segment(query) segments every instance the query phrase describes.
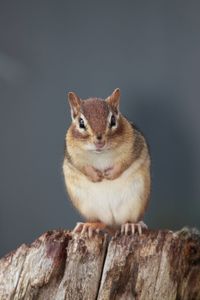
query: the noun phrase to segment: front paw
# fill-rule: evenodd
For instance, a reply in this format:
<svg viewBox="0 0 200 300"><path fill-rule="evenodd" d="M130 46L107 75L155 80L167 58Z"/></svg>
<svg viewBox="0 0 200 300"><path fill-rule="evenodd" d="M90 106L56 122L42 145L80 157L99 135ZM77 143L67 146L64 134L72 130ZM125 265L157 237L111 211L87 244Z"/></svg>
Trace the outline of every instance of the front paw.
<svg viewBox="0 0 200 300"><path fill-rule="evenodd" d="M104 178L108 180L112 180L116 178L117 177L115 171L113 167L109 167L111 168L106 168L108 169L104 170L103 175Z"/></svg>
<svg viewBox="0 0 200 300"><path fill-rule="evenodd" d="M102 181L103 177L103 176L102 172L96 169L91 166L86 166L84 172L85 170L85 175L93 182L98 182Z"/></svg>
<svg viewBox="0 0 200 300"><path fill-rule="evenodd" d="M102 172L96 169L94 169L94 173L91 178L92 181L95 182L101 182L103 180L103 176Z"/></svg>

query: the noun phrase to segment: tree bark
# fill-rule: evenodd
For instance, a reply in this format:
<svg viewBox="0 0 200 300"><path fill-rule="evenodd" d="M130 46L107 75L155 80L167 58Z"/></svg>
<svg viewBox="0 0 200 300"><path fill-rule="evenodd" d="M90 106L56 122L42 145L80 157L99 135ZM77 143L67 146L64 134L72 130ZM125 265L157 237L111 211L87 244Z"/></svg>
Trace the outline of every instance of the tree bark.
<svg viewBox="0 0 200 300"><path fill-rule="evenodd" d="M175 299L195 299L200 300L200 235L197 230L185 228L178 232L164 231L146 231L141 236L121 235L116 236L111 239L105 234L96 234L91 239L86 235L72 234L68 231L62 230L53 231L45 233L29 246L23 245L0 260L0 300L19 299L53 299L60 300L68 299L73 300L84 299L91 300L96 299L100 300L115 299L143 299L147 300L156 299L168 300Z"/></svg>

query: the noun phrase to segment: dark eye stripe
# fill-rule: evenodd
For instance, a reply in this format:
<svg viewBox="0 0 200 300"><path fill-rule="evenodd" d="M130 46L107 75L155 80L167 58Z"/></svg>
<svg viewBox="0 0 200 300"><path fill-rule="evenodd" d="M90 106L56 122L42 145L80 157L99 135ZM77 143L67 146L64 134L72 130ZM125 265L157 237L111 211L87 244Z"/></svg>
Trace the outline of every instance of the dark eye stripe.
<svg viewBox="0 0 200 300"><path fill-rule="evenodd" d="M85 121L81 118L79 118L79 127L83 129L86 129L84 122Z"/></svg>
<svg viewBox="0 0 200 300"><path fill-rule="evenodd" d="M116 125L116 119L114 115L111 116L110 124L110 128Z"/></svg>

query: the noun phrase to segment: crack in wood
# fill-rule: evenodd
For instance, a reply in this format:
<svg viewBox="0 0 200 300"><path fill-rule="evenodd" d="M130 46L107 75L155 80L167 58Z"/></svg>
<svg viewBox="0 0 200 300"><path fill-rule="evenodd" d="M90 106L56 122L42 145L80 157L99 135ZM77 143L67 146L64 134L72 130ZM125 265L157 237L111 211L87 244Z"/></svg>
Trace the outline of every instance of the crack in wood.
<svg viewBox="0 0 200 300"><path fill-rule="evenodd" d="M120 235L109 240L106 235L96 234L90 239L87 235L73 234L65 230L57 230L45 233L29 246L23 245L0 260L0 300L30 300L34 299L41 300L64 300L68 299L79 300L130 300L154 299L171 300L175 299L188 300L200 300L200 235L197 230L185 228L179 232L146 230L141 236L128 236Z"/></svg>

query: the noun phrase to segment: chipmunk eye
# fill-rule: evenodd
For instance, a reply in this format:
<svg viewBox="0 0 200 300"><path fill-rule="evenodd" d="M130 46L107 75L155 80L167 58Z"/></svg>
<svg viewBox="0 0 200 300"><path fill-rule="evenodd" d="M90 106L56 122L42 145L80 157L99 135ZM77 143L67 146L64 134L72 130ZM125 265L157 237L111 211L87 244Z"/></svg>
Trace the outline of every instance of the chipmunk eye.
<svg viewBox="0 0 200 300"><path fill-rule="evenodd" d="M85 121L81 118L79 118L79 127L83 129L86 129L84 122Z"/></svg>
<svg viewBox="0 0 200 300"><path fill-rule="evenodd" d="M110 124L110 128L116 125L116 119L114 115L111 116Z"/></svg>

